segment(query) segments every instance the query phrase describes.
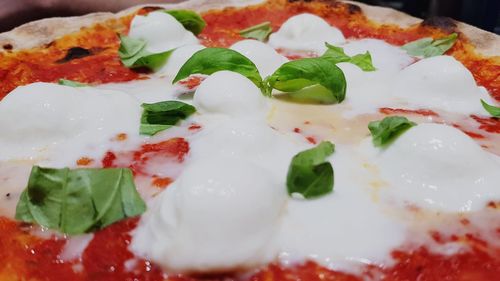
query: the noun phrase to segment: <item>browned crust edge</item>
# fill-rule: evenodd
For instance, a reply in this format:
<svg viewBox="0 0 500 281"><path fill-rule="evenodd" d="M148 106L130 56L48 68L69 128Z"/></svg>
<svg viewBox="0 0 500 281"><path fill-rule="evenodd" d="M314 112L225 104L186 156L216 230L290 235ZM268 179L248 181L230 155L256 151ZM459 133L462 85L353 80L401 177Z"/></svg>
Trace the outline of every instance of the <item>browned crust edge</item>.
<svg viewBox="0 0 500 281"><path fill-rule="evenodd" d="M138 5L115 14L111 13L95 13L77 17L51 18L34 21L20 26L10 31L4 33L0 33L0 52L7 49L12 50L17 50L33 48L46 44L66 34L78 31L80 28L92 25L97 22L101 22L109 19L121 17L147 5ZM381 7L368 5L354 1L342 1L359 7L367 18L381 24L394 24L403 27L407 27L418 24L430 25L436 27L458 31L465 35L476 48L476 51L485 56L500 56L500 36L480 29L470 25L456 21L444 18L430 19L424 21L420 19L390 8ZM213 9L218 9L231 6L244 6L263 2L261 0L190 0L184 2L173 4L157 4L153 5L169 9L177 9L182 8L195 10L201 12Z"/></svg>
<svg viewBox="0 0 500 281"><path fill-rule="evenodd" d="M458 31L465 35L468 40L475 46L477 52L486 56L500 56L500 36L473 26L447 18L433 18L425 20L420 19L390 8L381 7L368 5L354 1L342 1L344 2L356 5L360 7L362 11L369 19L381 24L395 24L404 27L408 27L417 24L429 25L449 31Z"/></svg>

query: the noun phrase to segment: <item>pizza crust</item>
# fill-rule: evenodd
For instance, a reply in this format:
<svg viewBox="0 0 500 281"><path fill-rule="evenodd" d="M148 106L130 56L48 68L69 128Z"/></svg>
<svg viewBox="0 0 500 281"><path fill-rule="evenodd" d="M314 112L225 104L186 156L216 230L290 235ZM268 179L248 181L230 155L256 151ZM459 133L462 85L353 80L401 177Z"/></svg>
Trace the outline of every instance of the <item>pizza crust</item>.
<svg viewBox="0 0 500 281"><path fill-rule="evenodd" d="M76 17L52 18L35 21L22 25L8 32L0 33L0 44L3 48L0 52L4 50L17 50L33 48L47 44L63 35L77 31L83 27L90 26L98 22L102 22L110 19L117 18L127 15L138 9L148 5L138 5L115 14L111 13L94 13ZM464 34L471 42L476 47L476 51L486 56L498 56L500 51L500 36L467 24L444 18L434 18L434 20L422 20L399 11L389 8L368 5L354 1L343 1L343 2L360 7L367 18L381 24L394 24L403 27L407 27L418 24L429 25L439 28L450 28L451 31L458 31ZM167 9L189 9L201 12L213 9L219 9L227 7L247 6L264 2L261 0L191 0L174 4L155 4L155 6L161 7Z"/></svg>

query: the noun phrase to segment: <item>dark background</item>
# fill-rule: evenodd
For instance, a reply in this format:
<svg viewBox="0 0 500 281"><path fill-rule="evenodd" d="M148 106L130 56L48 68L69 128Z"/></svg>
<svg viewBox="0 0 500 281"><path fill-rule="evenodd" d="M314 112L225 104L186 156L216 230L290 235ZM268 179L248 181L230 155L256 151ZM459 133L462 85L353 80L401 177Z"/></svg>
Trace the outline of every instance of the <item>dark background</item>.
<svg viewBox="0 0 500 281"><path fill-rule="evenodd" d="M375 5L391 7L400 10L417 17L422 18L426 18L432 16L446 16L478 27L495 33L500 35L500 0L403 0L399 1L367 0L357 0L360 2Z"/></svg>
<svg viewBox="0 0 500 281"><path fill-rule="evenodd" d="M47 17L79 15L97 11L118 11L137 4L167 2L179 2L179 0L69 0L0 0L0 32L7 31L23 23ZM357 0L370 4L375 5L392 7L420 18L426 18L430 16L447 16L463 22L465 22L483 29L500 34L500 0L402 0L398 1L380 0Z"/></svg>

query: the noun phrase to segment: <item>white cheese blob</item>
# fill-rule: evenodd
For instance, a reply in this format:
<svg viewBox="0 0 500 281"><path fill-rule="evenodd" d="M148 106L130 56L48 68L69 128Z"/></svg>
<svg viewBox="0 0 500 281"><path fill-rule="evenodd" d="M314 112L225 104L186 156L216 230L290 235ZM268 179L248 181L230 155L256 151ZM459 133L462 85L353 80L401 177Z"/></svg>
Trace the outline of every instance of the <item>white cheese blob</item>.
<svg viewBox="0 0 500 281"><path fill-rule="evenodd" d="M321 54L326 50L325 42L332 44L344 43L345 39L341 31L338 29L329 25L324 19L315 15L307 13L303 13L289 18L280 28L278 31L270 35L269 39L269 43L272 47L299 51L312 51Z"/></svg>
<svg viewBox="0 0 500 281"><path fill-rule="evenodd" d="M230 48L242 54L251 60L257 67L262 77L265 77L270 75L283 64L289 60L287 58L277 53L275 49L266 44L256 40L243 40L233 44Z"/></svg>
<svg viewBox="0 0 500 281"><path fill-rule="evenodd" d="M136 231L131 248L138 253L151 259L165 268L175 271L186 272L216 272L232 270L236 268L247 268L268 263L275 258L277 250L273 238L278 226L276 222L281 215L286 199L285 190L277 187L269 173L258 166L240 159L220 157L216 157L194 160L185 170L178 180L157 198L153 208L141 219L141 225Z"/></svg>
<svg viewBox="0 0 500 281"><path fill-rule="evenodd" d="M307 147L303 139L297 143L290 141L284 134L274 131L265 122L265 98L251 81L237 73L222 71L213 74L203 81L196 91L194 101L200 114L192 120L203 127L202 131L188 138L190 150L187 166L177 180L161 195L143 218L134 234L131 248L134 252L159 264L166 269L179 272L216 272L247 268L268 263L278 257L279 247L276 241L287 200L285 181L288 164L295 153Z"/></svg>
<svg viewBox="0 0 500 281"><path fill-rule="evenodd" d="M175 77L180 69L189 58L195 53L205 48L204 46L197 44L193 45L189 45L183 46L178 48L173 51L164 67L163 67L156 73L162 75L162 74L167 75L171 78L171 82Z"/></svg>
<svg viewBox="0 0 500 281"><path fill-rule="evenodd" d="M385 196L392 201L416 206L429 210L452 212L462 212L482 210L490 200L496 201L500 200L500 158L485 151L467 135L454 127L438 124L421 124L410 129L384 150L377 151L375 160L379 167L382 179L391 183L391 187L385 190Z"/></svg>
<svg viewBox="0 0 500 281"><path fill-rule="evenodd" d="M176 20L173 16L161 11L150 12L147 16L137 15L133 18L130 28L129 36L135 39L141 39L147 41L146 49L153 53L168 51L181 46L198 43L196 36L192 33L184 28L182 24Z"/></svg>
<svg viewBox="0 0 500 281"><path fill-rule="evenodd" d="M56 166L73 166L76 160L82 156L93 156L100 157L110 145L110 139L120 133L138 134L138 121L141 113L140 106L137 100L126 94L113 91L97 90L90 87L77 88L48 83L35 83L16 88L0 102L0 129L2 133L0 137L0 160L30 160Z"/></svg>
<svg viewBox="0 0 500 281"><path fill-rule="evenodd" d="M390 264L391 260L390 255L391 250L402 244L405 238L405 224L397 220L371 197L370 190L364 182L366 172L362 170L361 163L353 147L337 145L335 153L329 159L335 171L335 183L333 193L315 200L290 200L288 206L279 240L282 250L280 257L282 262L287 263L301 262L305 259L311 259L331 269L355 272L361 264Z"/></svg>
<svg viewBox="0 0 500 281"><path fill-rule="evenodd" d="M387 92L388 92L394 76L398 73L396 70L388 70L378 69L374 71L367 72L362 70L354 64L348 63L340 63L336 65L343 71L346 81L346 96L345 101L338 106L346 106L350 108L342 114L349 118L353 117L359 114L370 113L376 113L380 107L395 105L397 107L401 102L388 95Z"/></svg>
<svg viewBox="0 0 500 281"><path fill-rule="evenodd" d="M478 87L470 71L454 58L450 56L437 56L429 58L423 59L407 67L396 76L394 76L391 83L392 87L389 93L393 98L405 100L410 108L419 108L434 109L465 114L487 114L485 110L481 107L480 98L490 100L487 94Z"/></svg>
<svg viewBox="0 0 500 281"><path fill-rule="evenodd" d="M231 71L220 71L213 74L203 81L197 89L194 96L194 104L200 112L209 113L220 113L234 116L245 115L262 113L262 110L265 103L265 99L257 86L248 79L242 75Z"/></svg>
<svg viewBox="0 0 500 281"><path fill-rule="evenodd" d="M378 70L399 70L411 64L415 60L400 48L389 44L382 40L374 39L360 39L362 40L351 41L341 46L347 55L352 56L359 54L363 54L368 51L371 55L373 65Z"/></svg>

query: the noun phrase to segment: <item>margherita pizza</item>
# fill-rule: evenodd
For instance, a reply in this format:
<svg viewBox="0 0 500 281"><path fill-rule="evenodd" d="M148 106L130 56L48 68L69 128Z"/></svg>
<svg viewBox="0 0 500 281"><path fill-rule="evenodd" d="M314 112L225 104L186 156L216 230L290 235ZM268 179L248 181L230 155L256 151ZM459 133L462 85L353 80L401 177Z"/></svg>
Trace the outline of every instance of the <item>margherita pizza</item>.
<svg viewBox="0 0 500 281"><path fill-rule="evenodd" d="M346 1L189 1L173 5L135 7L117 14L102 13L72 18L54 18L33 22L0 35L0 169L0 280L350 280L489 280L500 280L500 37L444 17L420 20L393 10Z"/></svg>

